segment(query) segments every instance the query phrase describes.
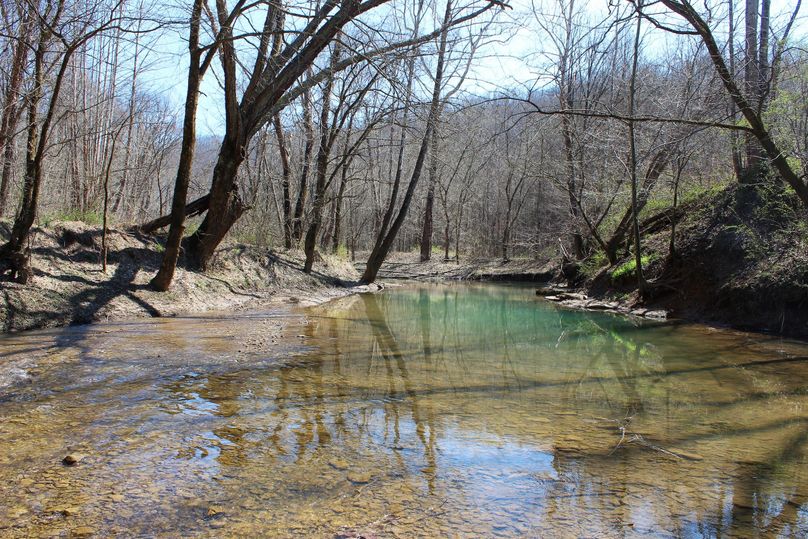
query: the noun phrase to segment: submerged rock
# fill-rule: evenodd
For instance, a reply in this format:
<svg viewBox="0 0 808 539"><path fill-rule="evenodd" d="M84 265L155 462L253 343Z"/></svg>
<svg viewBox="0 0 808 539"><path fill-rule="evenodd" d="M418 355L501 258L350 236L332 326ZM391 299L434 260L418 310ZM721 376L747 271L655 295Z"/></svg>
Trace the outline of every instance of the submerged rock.
<svg viewBox="0 0 808 539"><path fill-rule="evenodd" d="M700 461L704 459L704 457L697 453L674 447L667 449L672 453L679 457L687 460L696 461Z"/></svg>
<svg viewBox="0 0 808 539"><path fill-rule="evenodd" d="M347 477L349 481L355 484L365 484L371 482L372 476L369 472L356 471L348 473Z"/></svg>
<svg viewBox="0 0 808 539"><path fill-rule="evenodd" d="M328 460L328 463L330 466L338 470L345 470L349 468L349 463L343 459L336 458Z"/></svg>
<svg viewBox="0 0 808 539"><path fill-rule="evenodd" d="M206 518L215 518L221 516L223 516L224 512L223 511L220 507L216 506L209 506L206 511Z"/></svg>
<svg viewBox="0 0 808 539"><path fill-rule="evenodd" d="M67 455L62 459L62 463L67 466L73 466L77 464L86 458L86 455L79 453L72 453Z"/></svg>
<svg viewBox="0 0 808 539"><path fill-rule="evenodd" d="M583 293L573 292L562 292L556 295L562 300L579 301L584 301L588 299L587 295Z"/></svg>

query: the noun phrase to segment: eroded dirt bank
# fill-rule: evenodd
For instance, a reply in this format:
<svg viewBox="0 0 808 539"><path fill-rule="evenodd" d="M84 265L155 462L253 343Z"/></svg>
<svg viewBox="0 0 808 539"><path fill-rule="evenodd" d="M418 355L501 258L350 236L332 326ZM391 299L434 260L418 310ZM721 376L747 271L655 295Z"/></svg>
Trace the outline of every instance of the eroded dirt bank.
<svg viewBox="0 0 808 539"><path fill-rule="evenodd" d="M302 252L281 252L242 245L226 245L217 255L212 268L204 274L178 269L171 291L163 293L149 289L148 282L157 270L160 260L160 246L153 237L112 229L107 239L109 247L107 272L101 270L101 228L74 222L65 222L35 230L32 246L32 264L35 273L33 281L25 286L6 282L1 284L0 329L6 332L138 317L164 317L209 311L257 309L284 304L313 304L365 289L352 287L358 276L352 264L336 257L327 256L319 260L312 275L302 273ZM2 223L1 235L7 235L7 224Z"/></svg>

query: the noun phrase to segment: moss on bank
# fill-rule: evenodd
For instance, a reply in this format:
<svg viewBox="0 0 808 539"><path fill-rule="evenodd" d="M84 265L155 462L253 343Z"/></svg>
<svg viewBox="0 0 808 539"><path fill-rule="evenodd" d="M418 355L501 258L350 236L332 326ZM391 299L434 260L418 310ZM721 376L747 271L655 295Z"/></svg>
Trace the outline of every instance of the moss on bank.
<svg viewBox="0 0 808 539"><path fill-rule="evenodd" d="M778 184L743 186L733 184L688 201L678 212L673 252L671 252L671 221L669 208L651 216L645 221L658 223L643 236L643 256L645 276L652 284L645 305L668 309L677 317L726 324L743 329L758 330L808 338L808 217L797 199ZM640 301L636 294L636 282L624 276L634 273L633 259L625 258L612 268L603 267L587 281L586 287L591 296L617 298L633 294L634 301Z"/></svg>

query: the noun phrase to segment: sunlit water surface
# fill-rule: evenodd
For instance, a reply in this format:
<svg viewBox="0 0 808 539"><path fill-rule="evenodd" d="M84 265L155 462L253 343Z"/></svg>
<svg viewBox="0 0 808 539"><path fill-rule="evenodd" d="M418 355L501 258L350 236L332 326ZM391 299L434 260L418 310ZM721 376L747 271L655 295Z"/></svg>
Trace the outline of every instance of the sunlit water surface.
<svg viewBox="0 0 808 539"><path fill-rule="evenodd" d="M184 318L95 325L14 335L0 339L0 360L31 376L0 389L0 537L96 536L329 537L680 537L805 536L808 532L808 345L692 325L648 323L613 315L562 310L516 285L415 285L341 300L294 315L284 338L273 342L266 331L289 313ZM66 454L87 455L73 467L60 463Z"/></svg>

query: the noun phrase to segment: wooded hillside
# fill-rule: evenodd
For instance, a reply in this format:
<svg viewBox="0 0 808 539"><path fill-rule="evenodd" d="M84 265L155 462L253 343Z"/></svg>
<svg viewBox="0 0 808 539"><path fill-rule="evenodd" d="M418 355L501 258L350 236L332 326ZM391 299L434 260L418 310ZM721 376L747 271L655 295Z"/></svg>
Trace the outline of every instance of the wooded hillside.
<svg viewBox="0 0 808 539"><path fill-rule="evenodd" d="M33 226L73 219L102 226L133 227L158 238L162 262L150 285L159 290L169 290L176 265L204 271L225 239L274 248L304 248L307 273L318 266L317 251L367 259L363 281L372 282L390 251L419 251L421 260L476 257L558 259L580 276L633 259L632 274L641 295L653 294L663 284L645 279L642 219L659 212L674 217L706 193L732 184L741 215L755 209L775 189L801 221L808 205L808 72L800 2L772 7L768 0L692 3L684 1L587 3L570 0L503 3L491 0L329 0L323 3L231 0L191 0L169 4L128 0L19 0L3 3L0 39L0 175L0 214L11 222L0 266L4 278L27 284L37 269L30 259ZM522 67L508 80L495 80L497 60ZM668 255L676 258L676 219L672 217ZM106 268L107 243L102 237L98 266Z"/></svg>

